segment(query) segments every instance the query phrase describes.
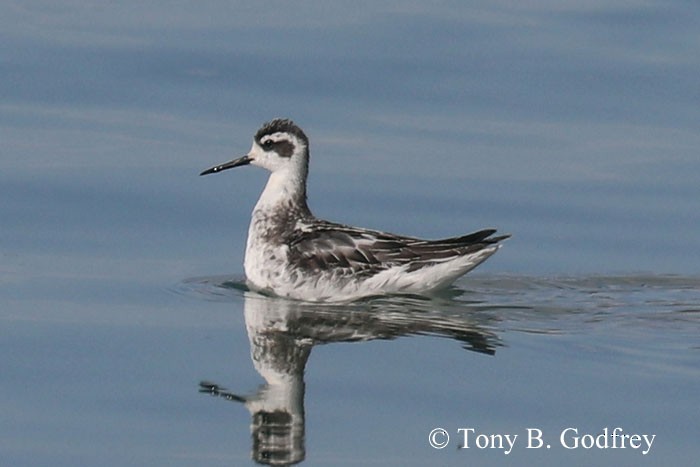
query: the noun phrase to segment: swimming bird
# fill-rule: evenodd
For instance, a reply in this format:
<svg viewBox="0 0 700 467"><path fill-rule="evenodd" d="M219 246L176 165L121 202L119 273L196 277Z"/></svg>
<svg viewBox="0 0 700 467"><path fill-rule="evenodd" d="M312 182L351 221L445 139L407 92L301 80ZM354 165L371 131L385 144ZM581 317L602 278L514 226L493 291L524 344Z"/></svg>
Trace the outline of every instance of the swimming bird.
<svg viewBox="0 0 700 467"><path fill-rule="evenodd" d="M253 210L247 239L244 266L247 282L252 289L288 298L309 301L347 301L366 296L386 294L421 294L446 287L493 255L499 247L498 243L510 235L492 236L497 230L487 229L461 236L435 240L428 240L340 224L319 219L312 214L307 203L307 179L309 167L309 140L303 130L289 119L274 119L261 127L254 136L252 148L246 155L203 171L200 175L206 175L249 164L267 169L270 173L266 186Z"/></svg>

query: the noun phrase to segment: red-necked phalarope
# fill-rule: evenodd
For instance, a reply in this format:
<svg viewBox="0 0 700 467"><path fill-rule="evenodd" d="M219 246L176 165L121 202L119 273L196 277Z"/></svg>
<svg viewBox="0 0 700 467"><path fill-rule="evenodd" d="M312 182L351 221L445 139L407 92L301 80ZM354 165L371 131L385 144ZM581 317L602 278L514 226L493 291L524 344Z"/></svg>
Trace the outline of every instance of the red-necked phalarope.
<svg viewBox="0 0 700 467"><path fill-rule="evenodd" d="M437 240L426 240L333 223L315 218L308 207L306 188L309 159L309 140L302 130L288 119L276 119L263 125L256 133L250 152L242 157L203 171L201 176L248 164L263 167L272 173L253 211L248 235L244 265L246 276L251 288L290 298L311 301L344 301L370 295L398 293L422 293L446 287L495 253L500 246L496 244L510 236L491 237L497 231L488 229L462 236Z"/></svg>

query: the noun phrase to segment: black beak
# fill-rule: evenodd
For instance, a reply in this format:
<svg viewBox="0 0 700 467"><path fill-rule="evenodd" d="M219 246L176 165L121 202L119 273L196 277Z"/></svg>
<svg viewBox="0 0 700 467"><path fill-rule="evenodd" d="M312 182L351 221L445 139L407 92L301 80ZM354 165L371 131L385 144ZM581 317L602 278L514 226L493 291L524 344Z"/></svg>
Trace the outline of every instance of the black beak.
<svg viewBox="0 0 700 467"><path fill-rule="evenodd" d="M218 172L236 167L241 166L247 165L251 163L253 159L247 155L237 159L215 166L204 171L200 173L200 176Z"/></svg>

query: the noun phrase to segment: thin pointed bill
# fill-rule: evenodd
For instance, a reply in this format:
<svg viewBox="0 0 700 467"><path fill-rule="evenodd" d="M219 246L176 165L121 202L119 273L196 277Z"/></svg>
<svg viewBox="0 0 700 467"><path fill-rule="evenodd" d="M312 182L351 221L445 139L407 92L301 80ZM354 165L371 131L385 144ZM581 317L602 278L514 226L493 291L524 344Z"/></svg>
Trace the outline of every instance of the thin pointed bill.
<svg viewBox="0 0 700 467"><path fill-rule="evenodd" d="M244 156L225 163L215 166L204 171L200 173L200 176L218 172L229 169L250 164L254 160L248 155Z"/></svg>

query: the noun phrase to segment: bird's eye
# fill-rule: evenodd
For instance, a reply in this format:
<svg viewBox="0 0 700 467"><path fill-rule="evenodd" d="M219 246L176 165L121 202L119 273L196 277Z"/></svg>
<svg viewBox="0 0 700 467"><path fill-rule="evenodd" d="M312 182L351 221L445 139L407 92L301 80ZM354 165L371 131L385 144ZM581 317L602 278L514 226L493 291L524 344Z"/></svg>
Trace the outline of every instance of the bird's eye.
<svg viewBox="0 0 700 467"><path fill-rule="evenodd" d="M263 147L266 149L270 149L273 145L273 141L271 140L266 140L266 141L262 143Z"/></svg>

